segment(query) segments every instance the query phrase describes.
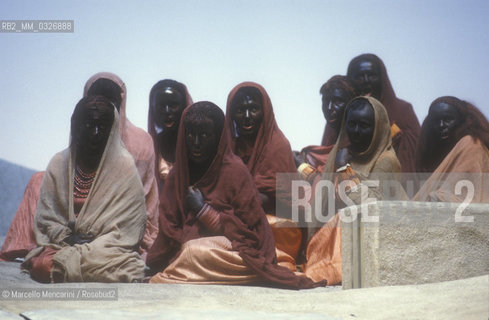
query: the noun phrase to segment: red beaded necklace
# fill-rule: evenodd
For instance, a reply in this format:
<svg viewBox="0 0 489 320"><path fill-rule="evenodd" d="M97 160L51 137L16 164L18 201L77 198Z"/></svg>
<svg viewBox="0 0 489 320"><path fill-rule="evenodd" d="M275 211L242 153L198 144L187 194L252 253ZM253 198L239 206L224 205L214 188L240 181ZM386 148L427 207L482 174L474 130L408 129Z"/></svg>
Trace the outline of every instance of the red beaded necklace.
<svg viewBox="0 0 489 320"><path fill-rule="evenodd" d="M74 197L77 198L83 198L83 199L87 198L91 187L93 183L96 172L90 173L88 174L82 171L82 169L78 166L76 166L74 181Z"/></svg>

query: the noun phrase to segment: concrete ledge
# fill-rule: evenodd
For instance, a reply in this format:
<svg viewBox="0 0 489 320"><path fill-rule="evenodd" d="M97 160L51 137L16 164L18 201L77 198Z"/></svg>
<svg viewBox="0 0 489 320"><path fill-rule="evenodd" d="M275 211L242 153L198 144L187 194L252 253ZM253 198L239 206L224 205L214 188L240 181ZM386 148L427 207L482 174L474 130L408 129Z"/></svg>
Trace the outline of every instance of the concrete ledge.
<svg viewBox="0 0 489 320"><path fill-rule="evenodd" d="M446 320L489 319L489 276L485 276L448 282L418 285L380 287L361 289L343 290L339 287L318 288L307 290L286 290L247 286L138 284L71 283L57 284L43 284L27 282L18 278L15 286L11 281L5 281L10 272L17 272L15 263L0 262L0 288L40 288L44 289L83 288L118 288L118 298L112 301L60 300L16 300L0 299L0 309L15 315L20 314L27 319L88 319L93 320L113 318L122 319L159 319L163 318L180 319L239 319L243 318L262 319L290 318L301 319L345 319L442 319Z"/></svg>
<svg viewBox="0 0 489 320"><path fill-rule="evenodd" d="M360 218L351 223L342 220L343 289L392 285L420 284L461 279L489 274L489 204L469 204L414 202L397 201L393 202L383 201L360 206L346 208L342 213L348 218L353 218L356 209ZM379 222L366 222L377 218Z"/></svg>

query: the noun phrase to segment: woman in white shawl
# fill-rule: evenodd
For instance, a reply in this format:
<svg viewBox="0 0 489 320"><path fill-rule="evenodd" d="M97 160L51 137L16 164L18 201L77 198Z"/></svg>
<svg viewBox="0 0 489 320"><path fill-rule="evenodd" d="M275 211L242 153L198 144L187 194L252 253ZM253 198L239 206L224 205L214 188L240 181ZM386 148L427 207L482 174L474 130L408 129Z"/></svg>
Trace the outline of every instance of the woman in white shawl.
<svg viewBox="0 0 489 320"><path fill-rule="evenodd" d="M76 106L71 119L71 140L70 147L55 155L50 162L43 180L34 223L34 230L38 246L27 255L22 267L29 270L33 279L43 282L130 282L142 280L144 273L144 263L136 250L145 230L146 214L144 191L132 157L123 146L119 133L119 119L117 111L111 102L102 96L84 97Z"/></svg>

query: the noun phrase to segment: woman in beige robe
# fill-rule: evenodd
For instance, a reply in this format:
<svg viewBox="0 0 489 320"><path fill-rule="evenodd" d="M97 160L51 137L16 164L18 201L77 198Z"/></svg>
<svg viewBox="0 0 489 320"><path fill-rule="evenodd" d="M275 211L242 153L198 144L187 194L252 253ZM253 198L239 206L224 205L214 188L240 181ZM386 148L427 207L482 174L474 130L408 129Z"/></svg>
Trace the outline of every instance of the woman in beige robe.
<svg viewBox="0 0 489 320"><path fill-rule="evenodd" d="M70 147L55 155L50 162L44 176L35 218L34 229L37 245L27 256L21 267L31 272L31 276L40 282L129 282L141 280L144 274L144 263L137 250L144 233L146 219L144 193L133 159L124 147L119 135L119 119L117 111L109 100L101 96L82 98L77 106L72 117L72 134ZM81 139L81 132L91 132L87 135L95 135L101 130L109 130L101 125L94 129L95 133L81 127L92 128L96 118L87 114L98 111L102 116L113 113L113 119L105 146L95 136L89 139ZM87 155L79 150L94 150L97 143L100 156L93 157L95 165L87 166ZM85 182L79 180L86 176L92 177ZM87 118L92 120L80 122Z"/></svg>
<svg viewBox="0 0 489 320"><path fill-rule="evenodd" d="M107 72L101 72L94 75L86 82L83 92L85 97L95 92L101 95L108 97L116 95L114 103L118 109L120 122L119 132L124 145L132 156L141 179L145 193L147 220L145 234L138 250L144 256L156 237L158 229L158 192L157 181L155 177L155 154L152 146L153 144L151 137L148 133L132 124L126 115L126 103L127 91L124 83L117 75ZM12 222L0 252L0 260L13 260L17 258L24 258L26 254L36 246L33 230L34 217L39 197L42 180L45 172L41 171L34 174L26 187L24 195Z"/></svg>

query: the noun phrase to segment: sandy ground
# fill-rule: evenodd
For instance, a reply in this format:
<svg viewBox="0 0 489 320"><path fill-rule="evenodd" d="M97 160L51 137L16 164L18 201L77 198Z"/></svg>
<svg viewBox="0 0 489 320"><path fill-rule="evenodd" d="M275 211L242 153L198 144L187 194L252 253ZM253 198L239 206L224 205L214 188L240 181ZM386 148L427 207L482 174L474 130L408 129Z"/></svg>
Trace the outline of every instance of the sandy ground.
<svg viewBox="0 0 489 320"><path fill-rule="evenodd" d="M43 285L32 281L29 276L20 272L19 263L0 262L0 314L0 319L113 319L158 319L162 318L183 319L362 319L489 319L489 276L485 276L454 281L430 284L371 288L351 290L342 290L339 286L297 291L247 286L185 285L125 284L80 283ZM39 299L34 293L43 295L43 291L66 294L78 294L82 291L100 297L87 300L72 297L55 300ZM28 292L32 296L25 298L11 298L17 292ZM109 293L108 300L101 300L99 292Z"/></svg>

